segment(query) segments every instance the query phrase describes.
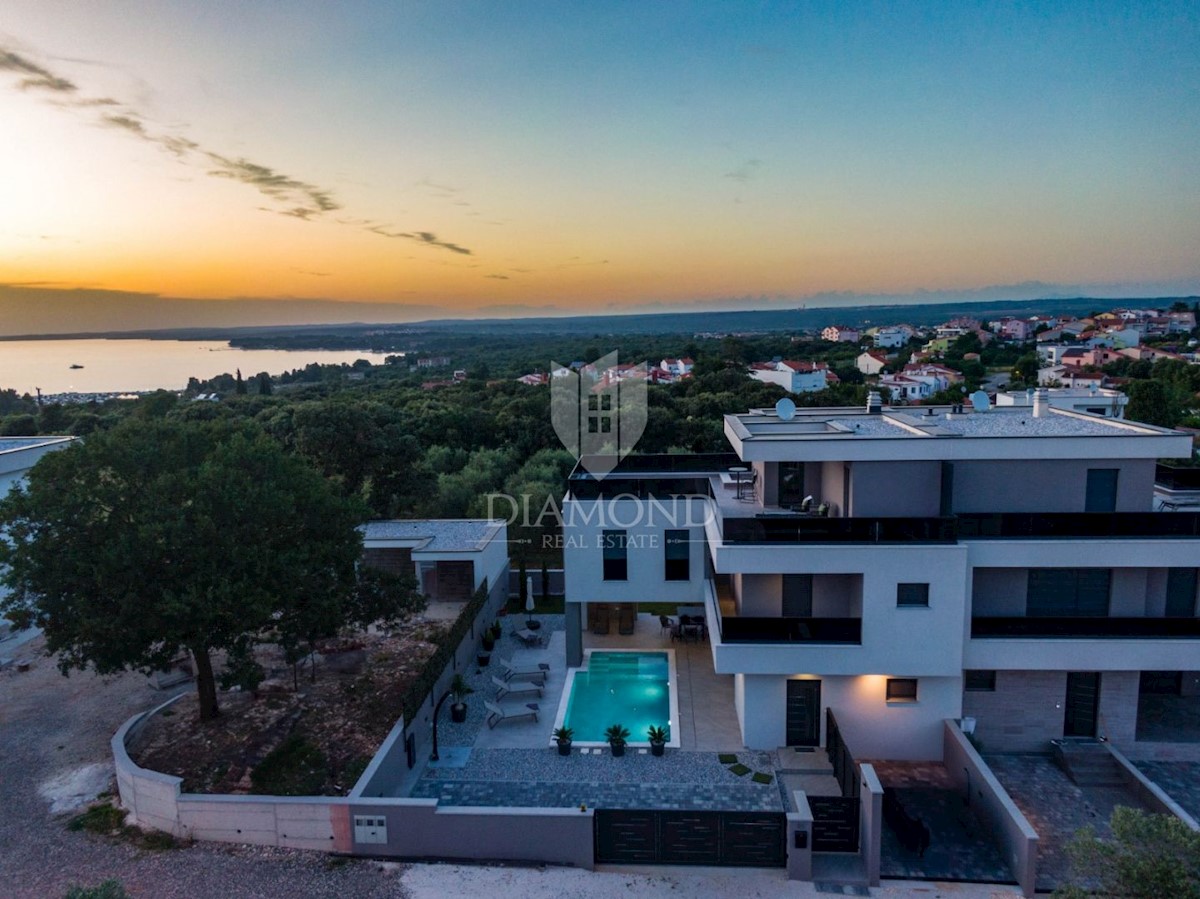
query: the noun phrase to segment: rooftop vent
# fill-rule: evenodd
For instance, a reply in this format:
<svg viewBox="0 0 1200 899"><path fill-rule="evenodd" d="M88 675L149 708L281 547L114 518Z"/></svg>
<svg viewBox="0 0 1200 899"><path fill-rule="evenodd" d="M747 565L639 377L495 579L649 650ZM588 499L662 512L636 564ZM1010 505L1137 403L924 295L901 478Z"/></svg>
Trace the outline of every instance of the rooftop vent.
<svg viewBox="0 0 1200 899"><path fill-rule="evenodd" d="M1033 402L1033 414L1035 418L1046 417L1049 413L1049 397L1048 390L1043 387L1034 391Z"/></svg>
<svg viewBox="0 0 1200 899"><path fill-rule="evenodd" d="M866 410L868 414L881 414L882 410L882 399L880 393L872 389L868 394Z"/></svg>

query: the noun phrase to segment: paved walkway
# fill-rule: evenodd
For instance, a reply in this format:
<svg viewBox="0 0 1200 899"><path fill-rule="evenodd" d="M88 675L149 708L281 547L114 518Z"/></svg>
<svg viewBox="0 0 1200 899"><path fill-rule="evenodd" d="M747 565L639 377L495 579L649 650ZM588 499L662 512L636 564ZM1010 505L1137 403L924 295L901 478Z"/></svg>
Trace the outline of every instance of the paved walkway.
<svg viewBox="0 0 1200 899"><path fill-rule="evenodd" d="M1026 754L1003 755L988 754L986 762L1039 836L1037 890L1051 890L1070 881L1072 873L1065 847L1080 829L1090 824L1101 838L1112 836L1108 823L1115 806L1122 805L1147 810L1137 798L1123 787L1081 787L1073 783L1049 756Z"/></svg>
<svg viewBox="0 0 1200 899"><path fill-rule="evenodd" d="M1134 763L1137 767L1161 788L1196 820L1200 822L1200 762L1139 761Z"/></svg>
<svg viewBox="0 0 1200 899"><path fill-rule="evenodd" d="M905 810L925 823L931 834L930 845L922 857L904 848L895 832L885 822L881 830L881 875L887 877L957 880L1000 883L1014 883L1013 875L988 827L965 802L963 794L942 765L936 763L883 762L871 762L884 787L894 789Z"/></svg>

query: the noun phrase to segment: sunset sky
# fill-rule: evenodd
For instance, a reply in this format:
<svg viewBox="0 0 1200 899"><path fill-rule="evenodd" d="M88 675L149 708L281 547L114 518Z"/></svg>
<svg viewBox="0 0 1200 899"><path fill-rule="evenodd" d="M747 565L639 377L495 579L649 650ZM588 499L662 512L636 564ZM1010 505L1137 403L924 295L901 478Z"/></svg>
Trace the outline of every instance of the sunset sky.
<svg viewBox="0 0 1200 899"><path fill-rule="evenodd" d="M978 3L818 4L629 2L162 2L158 0L5 0L0 15L0 286L59 290L80 287L201 298L286 297L389 302L461 312L546 306L586 313L754 297L787 302L830 292L885 295L1021 284L1085 285L1096 294L1200 292L1200 7L1195 3Z"/></svg>

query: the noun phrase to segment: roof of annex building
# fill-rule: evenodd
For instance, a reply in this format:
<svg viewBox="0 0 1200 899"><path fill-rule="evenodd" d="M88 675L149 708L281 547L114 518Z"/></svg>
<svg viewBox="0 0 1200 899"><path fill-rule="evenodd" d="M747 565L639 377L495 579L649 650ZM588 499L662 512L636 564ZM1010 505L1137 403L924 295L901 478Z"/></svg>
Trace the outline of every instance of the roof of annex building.
<svg viewBox="0 0 1200 899"><path fill-rule="evenodd" d="M437 552L480 552L504 528L504 521L496 519L415 519L411 520L381 520L368 522L361 527L366 541L373 542L405 543L420 551Z"/></svg>
<svg viewBox="0 0 1200 899"><path fill-rule="evenodd" d="M747 413L725 416L725 434L743 459L767 461L802 457L813 459L894 459L899 460L993 458L1155 458L1188 456L1191 452L1190 435L1146 424L1102 417L1049 406L1038 416L1030 406L992 407L986 411L956 410L948 406L884 407L876 414L857 408L799 408L791 419L781 419L773 409L755 409Z"/></svg>
<svg viewBox="0 0 1200 899"><path fill-rule="evenodd" d="M69 436L36 436L32 437L10 437L0 438L0 454L12 452L72 441L77 438Z"/></svg>

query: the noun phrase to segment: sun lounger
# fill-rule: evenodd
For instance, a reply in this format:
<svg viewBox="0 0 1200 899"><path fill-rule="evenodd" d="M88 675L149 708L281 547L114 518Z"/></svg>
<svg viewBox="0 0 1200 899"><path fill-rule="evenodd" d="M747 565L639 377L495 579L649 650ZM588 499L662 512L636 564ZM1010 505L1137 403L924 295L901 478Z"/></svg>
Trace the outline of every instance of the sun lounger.
<svg viewBox="0 0 1200 899"><path fill-rule="evenodd" d="M497 689L495 698L498 700L507 695L533 692L537 692L539 696L543 696L543 685L532 681L503 680L494 675L490 678Z"/></svg>
<svg viewBox="0 0 1200 899"><path fill-rule="evenodd" d="M514 678L521 680L528 680L544 684L549 674L550 666L547 662L540 662L535 665L531 664L526 667L517 666L508 660L501 659L500 664L504 672L503 677L504 681L510 681Z"/></svg>
<svg viewBox="0 0 1200 899"><path fill-rule="evenodd" d="M541 635L535 632L527 629L522 629L513 632L513 636L519 640L527 647L540 647L543 645Z"/></svg>
<svg viewBox="0 0 1200 899"><path fill-rule="evenodd" d="M485 700L484 704L488 712L487 723L490 729L502 721L530 717L538 721L539 706L535 703L529 703L522 707L502 707L493 702Z"/></svg>

